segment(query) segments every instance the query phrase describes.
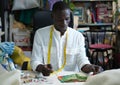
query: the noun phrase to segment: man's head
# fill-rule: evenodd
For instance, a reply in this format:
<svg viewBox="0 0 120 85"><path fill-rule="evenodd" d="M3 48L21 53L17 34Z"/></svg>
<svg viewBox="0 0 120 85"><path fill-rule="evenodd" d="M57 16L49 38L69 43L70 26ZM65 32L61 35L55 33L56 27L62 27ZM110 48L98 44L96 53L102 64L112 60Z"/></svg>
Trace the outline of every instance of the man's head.
<svg viewBox="0 0 120 85"><path fill-rule="evenodd" d="M70 19L70 9L68 5L67 3L66 5L66 3L62 1L60 1L56 2L53 6L52 11L52 15L54 23L54 25L56 29L56 30L60 31L63 35L66 30L68 25L69 25Z"/></svg>

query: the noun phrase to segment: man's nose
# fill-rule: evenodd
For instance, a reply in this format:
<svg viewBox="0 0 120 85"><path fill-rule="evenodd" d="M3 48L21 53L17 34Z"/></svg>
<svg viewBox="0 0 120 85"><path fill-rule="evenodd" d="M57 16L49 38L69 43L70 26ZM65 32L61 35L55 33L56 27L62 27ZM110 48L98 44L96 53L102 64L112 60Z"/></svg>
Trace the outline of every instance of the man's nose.
<svg viewBox="0 0 120 85"><path fill-rule="evenodd" d="M67 25L67 21L66 20L62 20L64 21L62 22L64 26Z"/></svg>

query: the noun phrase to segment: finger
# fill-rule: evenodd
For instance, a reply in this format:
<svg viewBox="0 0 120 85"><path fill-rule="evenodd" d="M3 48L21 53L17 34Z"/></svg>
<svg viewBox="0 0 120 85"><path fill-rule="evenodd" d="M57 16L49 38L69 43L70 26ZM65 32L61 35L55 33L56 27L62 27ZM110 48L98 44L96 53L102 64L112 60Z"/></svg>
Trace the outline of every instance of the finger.
<svg viewBox="0 0 120 85"><path fill-rule="evenodd" d="M52 67L50 64L46 64L48 65L45 65L45 69L49 72L52 73L53 72Z"/></svg>
<svg viewBox="0 0 120 85"><path fill-rule="evenodd" d="M42 72L43 74L43 76L49 76L51 74L48 72Z"/></svg>
<svg viewBox="0 0 120 85"><path fill-rule="evenodd" d="M95 66L95 71L98 72L100 68L99 66Z"/></svg>
<svg viewBox="0 0 120 85"><path fill-rule="evenodd" d="M100 66L96 66L95 68L97 72L102 72L103 70L104 69Z"/></svg>
<svg viewBox="0 0 120 85"><path fill-rule="evenodd" d="M99 66L93 65L92 66L93 75L97 74L98 72L99 74Z"/></svg>
<svg viewBox="0 0 120 85"><path fill-rule="evenodd" d="M94 65L92 65L91 70L92 68L92 72L96 72L96 69Z"/></svg>
<svg viewBox="0 0 120 85"><path fill-rule="evenodd" d="M52 65L51 64L47 64L47 67L51 69L52 69Z"/></svg>
<svg viewBox="0 0 120 85"><path fill-rule="evenodd" d="M101 67L99 67L99 72L103 72L105 70Z"/></svg>
<svg viewBox="0 0 120 85"><path fill-rule="evenodd" d="M45 68L47 72L52 73L53 71L53 70L47 67Z"/></svg>
<svg viewBox="0 0 120 85"><path fill-rule="evenodd" d="M48 72L51 73L54 71L52 69L48 69Z"/></svg>
<svg viewBox="0 0 120 85"><path fill-rule="evenodd" d="M100 66L96 66L95 64L94 68L95 68L94 74L97 74L103 71L102 67Z"/></svg>
<svg viewBox="0 0 120 85"><path fill-rule="evenodd" d="M49 76L51 72L54 72L50 69L46 68L44 68L43 72L42 72L44 76Z"/></svg>

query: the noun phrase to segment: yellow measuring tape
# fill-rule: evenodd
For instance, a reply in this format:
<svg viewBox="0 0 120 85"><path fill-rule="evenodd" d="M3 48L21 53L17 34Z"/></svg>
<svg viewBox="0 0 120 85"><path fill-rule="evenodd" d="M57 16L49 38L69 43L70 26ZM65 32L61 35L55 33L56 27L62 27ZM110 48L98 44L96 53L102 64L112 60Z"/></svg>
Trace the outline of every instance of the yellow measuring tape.
<svg viewBox="0 0 120 85"><path fill-rule="evenodd" d="M53 29L54 31L53 27L54 26L51 27L50 36L48 48L48 55L47 64L50 64L51 54L51 49L53 37ZM64 47L64 60L63 64L58 70L53 72L52 74L56 74L58 72L63 71L61 70L65 67L66 61L66 49L68 36L68 32L66 30L66 39Z"/></svg>

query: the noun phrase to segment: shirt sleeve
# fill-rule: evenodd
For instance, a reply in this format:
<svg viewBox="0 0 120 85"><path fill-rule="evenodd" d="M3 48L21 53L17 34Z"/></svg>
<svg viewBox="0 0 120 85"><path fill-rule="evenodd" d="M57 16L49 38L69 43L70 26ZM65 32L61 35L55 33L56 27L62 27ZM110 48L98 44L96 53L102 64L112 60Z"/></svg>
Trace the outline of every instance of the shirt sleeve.
<svg viewBox="0 0 120 85"><path fill-rule="evenodd" d="M84 36L80 33L79 37L78 38L78 43L80 51L77 59L78 66L81 72L81 68L86 64L90 64L90 63L87 56L86 57L86 52L85 48L86 50L85 45L85 40Z"/></svg>
<svg viewBox="0 0 120 85"><path fill-rule="evenodd" d="M42 52L43 54L42 49L42 43L41 39L42 41L39 31L36 31L36 33L34 37L34 42L32 52L31 63L30 61L32 69L35 71L37 66L40 64L43 64L43 58L42 54L43 56Z"/></svg>

